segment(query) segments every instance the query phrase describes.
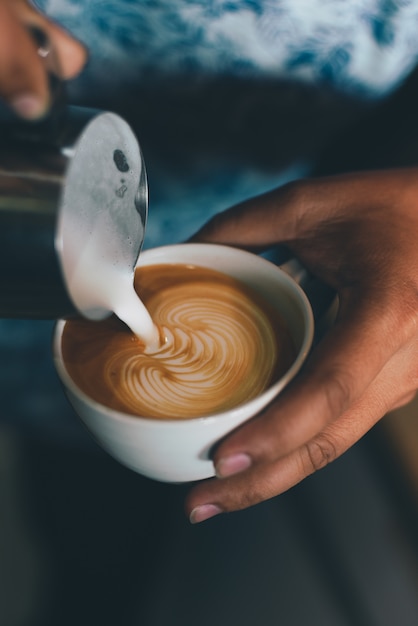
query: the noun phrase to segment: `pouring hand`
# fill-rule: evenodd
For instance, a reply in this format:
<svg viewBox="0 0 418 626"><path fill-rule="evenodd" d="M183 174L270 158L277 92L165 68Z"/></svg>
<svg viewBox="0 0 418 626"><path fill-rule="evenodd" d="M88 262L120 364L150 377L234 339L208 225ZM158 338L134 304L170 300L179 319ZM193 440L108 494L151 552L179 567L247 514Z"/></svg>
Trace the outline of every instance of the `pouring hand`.
<svg viewBox="0 0 418 626"><path fill-rule="evenodd" d="M0 97L19 115L27 119L36 119L43 116L48 110L50 103L47 73L52 72L64 80L75 77L83 68L87 56L86 49L70 35L35 9L28 0L0 0ZM47 44L44 49L40 49L31 33L31 29L36 29L44 34ZM47 63L44 57L48 57Z"/></svg>
<svg viewBox="0 0 418 626"><path fill-rule="evenodd" d="M336 323L314 350L301 373L277 400L266 411L237 430L220 443L214 454L214 463L219 477L200 483L191 490L186 503L187 512L195 523L219 513L242 509L282 493L340 455L356 442L386 413L413 398L418 382L418 169L345 175L331 178L308 180L291 184L242 204L216 217L195 236L194 240L228 244L253 249L267 248L278 242L286 244L294 255L315 275L333 287L339 293L340 305Z"/></svg>

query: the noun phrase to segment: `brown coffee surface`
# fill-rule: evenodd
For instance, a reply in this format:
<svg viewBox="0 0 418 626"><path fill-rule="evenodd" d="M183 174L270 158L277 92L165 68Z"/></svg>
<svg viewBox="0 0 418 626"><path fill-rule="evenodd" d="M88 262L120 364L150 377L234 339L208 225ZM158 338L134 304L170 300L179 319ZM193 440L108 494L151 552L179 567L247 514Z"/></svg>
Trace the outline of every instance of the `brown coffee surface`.
<svg viewBox="0 0 418 626"><path fill-rule="evenodd" d="M162 341L159 350L149 353L142 342L115 316L97 323L83 319L66 321L62 341L63 357L67 370L77 386L93 399L113 409L134 415L160 419L185 419L217 413L233 408L257 396L288 369L295 357L295 349L284 323L277 311L258 295L239 281L213 270L189 265L165 264L142 267L135 272L135 288L159 329Z"/></svg>

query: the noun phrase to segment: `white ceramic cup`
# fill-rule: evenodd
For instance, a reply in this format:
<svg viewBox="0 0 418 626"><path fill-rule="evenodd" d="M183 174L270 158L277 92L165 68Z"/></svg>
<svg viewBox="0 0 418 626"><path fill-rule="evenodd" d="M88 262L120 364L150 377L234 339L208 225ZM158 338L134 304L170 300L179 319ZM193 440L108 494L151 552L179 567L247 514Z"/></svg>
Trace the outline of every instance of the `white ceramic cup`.
<svg viewBox="0 0 418 626"><path fill-rule="evenodd" d="M210 455L213 445L238 426L258 413L272 401L296 374L301 367L311 347L314 329L313 315L307 297L295 280L279 267L261 257L239 249L211 244L179 244L147 250L140 255L137 266L171 263L193 264L221 271L241 281L257 291L275 307L285 320L296 348L296 356L291 366L283 376L259 396L242 405L215 415L183 420L168 419L164 420L132 416L106 407L93 400L80 390L69 376L62 358L61 339L65 321L59 321L56 326L53 343L53 355L56 368L71 403L82 420L101 446L121 463L148 477L167 482L185 482L207 478L214 475L214 468Z"/></svg>

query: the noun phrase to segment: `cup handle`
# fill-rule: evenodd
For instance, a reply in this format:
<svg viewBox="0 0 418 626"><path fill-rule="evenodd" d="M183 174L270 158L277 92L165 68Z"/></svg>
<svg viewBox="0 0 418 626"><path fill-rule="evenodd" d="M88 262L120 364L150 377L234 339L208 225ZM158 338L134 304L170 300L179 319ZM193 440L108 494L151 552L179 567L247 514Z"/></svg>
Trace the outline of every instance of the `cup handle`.
<svg viewBox="0 0 418 626"><path fill-rule="evenodd" d="M298 283L305 293L311 305L314 317L316 330L316 337L320 336L329 329L334 322L338 307L338 297L334 289L324 283L316 277L311 274L296 258L290 258L289 260L279 265L279 267Z"/></svg>
<svg viewBox="0 0 418 626"><path fill-rule="evenodd" d="M283 264L280 264L280 268L284 271L304 289L304 285L308 283L310 279L309 271L295 258L291 258Z"/></svg>

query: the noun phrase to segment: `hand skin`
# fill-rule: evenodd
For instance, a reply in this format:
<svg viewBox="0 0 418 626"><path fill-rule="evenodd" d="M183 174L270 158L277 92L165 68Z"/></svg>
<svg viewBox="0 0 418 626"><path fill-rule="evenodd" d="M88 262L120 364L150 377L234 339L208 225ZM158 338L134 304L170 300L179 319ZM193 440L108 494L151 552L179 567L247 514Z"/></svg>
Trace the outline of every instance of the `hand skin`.
<svg viewBox="0 0 418 626"><path fill-rule="evenodd" d="M48 88L48 73L53 73L64 81L73 78L82 70L87 58L86 48L61 28L39 12L27 0L0 0L0 97L20 116L29 119L37 119L46 114L51 103ZM50 52L44 60L38 52L38 46L30 33L30 28L38 28L46 35Z"/></svg>
<svg viewBox="0 0 418 626"><path fill-rule="evenodd" d="M418 384L418 168L353 174L299 181L245 202L217 216L193 237L193 241L216 242L258 251L282 242L313 274L338 291L340 304L336 323L314 349L301 373L269 408L227 437L215 450L213 459L218 477L199 483L193 487L186 500L186 511L194 524L218 513L243 509L282 493L337 458L355 443L387 412L412 400Z"/></svg>

